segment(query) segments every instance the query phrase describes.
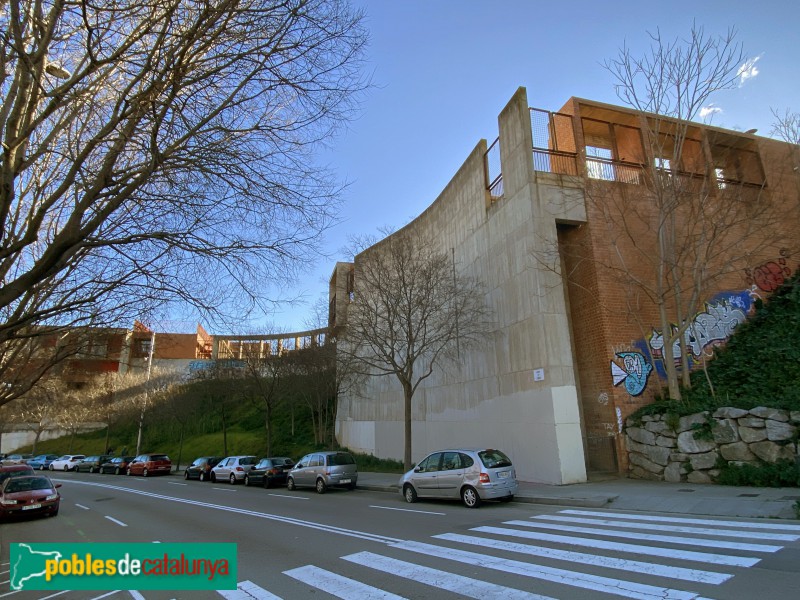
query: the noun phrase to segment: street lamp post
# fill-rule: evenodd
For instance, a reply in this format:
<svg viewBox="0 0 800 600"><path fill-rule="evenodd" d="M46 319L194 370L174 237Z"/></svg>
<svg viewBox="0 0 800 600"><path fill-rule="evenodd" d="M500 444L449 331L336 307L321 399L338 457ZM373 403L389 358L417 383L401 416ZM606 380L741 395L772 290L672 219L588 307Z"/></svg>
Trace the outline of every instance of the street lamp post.
<svg viewBox="0 0 800 600"><path fill-rule="evenodd" d="M149 385L152 369L152 365L155 342L155 331L152 331L149 351L147 361L147 373L145 385L144 398L140 415L137 440L136 451L137 456L140 454L142 441L144 418L149 396Z"/></svg>

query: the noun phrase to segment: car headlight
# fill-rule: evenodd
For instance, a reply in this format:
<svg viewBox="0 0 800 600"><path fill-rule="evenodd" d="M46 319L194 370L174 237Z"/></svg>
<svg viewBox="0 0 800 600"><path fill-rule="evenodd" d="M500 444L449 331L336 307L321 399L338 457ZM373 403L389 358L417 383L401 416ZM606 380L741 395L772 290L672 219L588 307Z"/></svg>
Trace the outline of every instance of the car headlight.
<svg viewBox="0 0 800 600"><path fill-rule="evenodd" d="M48 495L45 499L45 501L51 501L57 499L59 496L58 492L54 494Z"/></svg>
<svg viewBox="0 0 800 600"><path fill-rule="evenodd" d="M14 505L18 504L18 501L16 500L4 499L0 499L0 504L7 505Z"/></svg>

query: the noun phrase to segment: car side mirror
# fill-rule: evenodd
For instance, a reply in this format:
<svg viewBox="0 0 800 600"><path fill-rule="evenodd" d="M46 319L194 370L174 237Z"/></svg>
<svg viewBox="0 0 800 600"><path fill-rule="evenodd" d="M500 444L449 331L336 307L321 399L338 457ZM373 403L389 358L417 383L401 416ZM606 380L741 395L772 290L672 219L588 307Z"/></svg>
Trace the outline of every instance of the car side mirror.
<svg viewBox="0 0 800 600"><path fill-rule="evenodd" d="M417 473L418 473L422 472L422 468L419 466L418 466L414 468L414 472Z"/></svg>
<svg viewBox="0 0 800 600"><path fill-rule="evenodd" d="M303 466L303 464L301 463L296 464L293 468L302 468Z"/></svg>
<svg viewBox="0 0 800 600"><path fill-rule="evenodd" d="M62 487L62 484L60 483L58 483L54 486L56 489Z"/></svg>

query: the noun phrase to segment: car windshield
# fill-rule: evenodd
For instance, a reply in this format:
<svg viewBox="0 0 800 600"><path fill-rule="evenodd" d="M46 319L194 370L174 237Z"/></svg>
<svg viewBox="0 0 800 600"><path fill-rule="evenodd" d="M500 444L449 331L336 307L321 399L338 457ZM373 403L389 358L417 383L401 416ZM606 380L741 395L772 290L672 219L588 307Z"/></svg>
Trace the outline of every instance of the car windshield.
<svg viewBox="0 0 800 600"><path fill-rule="evenodd" d="M511 466L512 464L511 460L501 451L489 449L479 452L478 454L486 468L498 468Z"/></svg>
<svg viewBox="0 0 800 600"><path fill-rule="evenodd" d="M5 493L12 493L36 490L51 489L53 488L52 484L48 478L44 477L26 477L22 478L12 478L5 487Z"/></svg>
<svg viewBox="0 0 800 600"><path fill-rule="evenodd" d="M329 456L329 464L333 466L340 465L346 465L355 464L355 461L352 455L345 453L339 453Z"/></svg>
<svg viewBox="0 0 800 600"><path fill-rule="evenodd" d="M8 478L17 477L21 475L25 475L32 474L33 470L29 467L20 467L22 468L9 470L0 473L0 482L1 482Z"/></svg>
<svg viewBox="0 0 800 600"><path fill-rule="evenodd" d="M256 457L243 457L240 461L241 466L242 465L248 465L255 464L256 462Z"/></svg>

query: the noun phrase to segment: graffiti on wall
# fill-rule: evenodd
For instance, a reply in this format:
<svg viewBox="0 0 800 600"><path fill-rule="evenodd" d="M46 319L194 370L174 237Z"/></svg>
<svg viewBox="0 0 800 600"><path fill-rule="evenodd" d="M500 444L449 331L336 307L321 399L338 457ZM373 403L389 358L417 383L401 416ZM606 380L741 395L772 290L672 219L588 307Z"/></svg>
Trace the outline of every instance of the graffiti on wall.
<svg viewBox="0 0 800 600"><path fill-rule="evenodd" d="M610 364L612 376L613 385L616 386L624 382L626 391L632 396L638 396L643 392L647 384L648 377L652 370L652 366L647 361L643 354L639 352L618 352L615 356L622 360L621 365L612 360Z"/></svg>
<svg viewBox="0 0 800 600"><path fill-rule="evenodd" d="M787 259L789 255L788 250L782 248L780 252L781 257L775 261L769 261L752 269L745 269L746 280L748 284L756 286L760 290L766 292L773 292L789 278L791 274L791 270L787 264Z"/></svg>

